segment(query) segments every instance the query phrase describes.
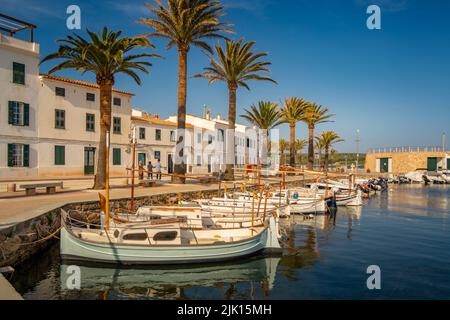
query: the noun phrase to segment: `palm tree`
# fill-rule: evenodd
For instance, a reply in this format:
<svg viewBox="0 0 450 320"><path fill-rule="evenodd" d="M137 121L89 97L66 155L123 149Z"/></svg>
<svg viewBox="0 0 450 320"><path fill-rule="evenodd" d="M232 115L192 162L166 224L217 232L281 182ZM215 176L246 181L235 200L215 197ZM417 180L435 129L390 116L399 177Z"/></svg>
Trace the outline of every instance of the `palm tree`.
<svg viewBox="0 0 450 320"><path fill-rule="evenodd" d="M322 157L323 145L321 141L316 140L316 141L314 145L316 151L317 149L318 157L318 164L319 168L321 168L322 162Z"/></svg>
<svg viewBox="0 0 450 320"><path fill-rule="evenodd" d="M148 74L146 67L153 65L147 61L143 61L142 58L159 57L155 54L131 54L127 55L127 53L139 47L155 48L147 39L136 37L131 38L127 37L120 38L122 32L116 32L110 31L105 27L101 33L95 33L88 31L89 39L76 35L57 40L61 44L58 51L45 57L40 63L55 59L62 59L63 61L47 72L50 74L63 69L74 69L83 73L90 72L96 74L96 82L99 86L100 90L100 134L98 164L95 179L94 189L99 190L105 189L106 185L106 135L111 127L111 111L112 89L114 85L116 75L122 73L132 77L135 82L140 86L141 80L136 71L141 71Z"/></svg>
<svg viewBox="0 0 450 320"><path fill-rule="evenodd" d="M325 131L320 135L316 137L317 142L322 146L325 151L325 157L324 164L326 172L328 172L329 154L330 148L336 143L344 141L345 140L341 139L339 135L332 131Z"/></svg>
<svg viewBox="0 0 450 320"><path fill-rule="evenodd" d="M267 157L269 134L270 130L282 124L283 124L278 104L267 101L261 101L256 105L252 105L250 110L244 109L245 114L240 116L256 127L258 127L262 132L263 141L262 146L262 151L263 159L260 159L259 155L259 148L258 150L258 164L261 164L261 160L265 163L267 163Z"/></svg>
<svg viewBox="0 0 450 320"><path fill-rule="evenodd" d="M314 164L314 131L316 126L321 123L330 122L330 120L334 115L329 113L329 109L318 105L314 103L310 103L307 109L303 115L301 120L307 124L309 132L309 141L308 156L308 160L309 168L312 169Z"/></svg>
<svg viewBox="0 0 450 320"><path fill-rule="evenodd" d="M164 6L159 0L155 0L155 5L146 4L147 8L156 16L152 18L142 18L138 23L151 27L155 31L147 36L163 38L169 41L167 49L177 46L178 52L178 110L177 151L175 155L175 164L174 169L176 176L172 177L174 182L185 183L186 165L184 156L186 117L187 83L187 74L188 56L191 46L195 46L213 54L213 49L205 40L218 38L227 39L222 33L234 33L228 27L232 24L218 21L224 15L223 10L224 8L219 1L201 0L167 0L167 6Z"/></svg>
<svg viewBox="0 0 450 320"><path fill-rule="evenodd" d="M308 145L308 141L305 139L297 139L295 143L295 153L298 154L299 154L299 163L302 163L302 153L301 153L304 148Z"/></svg>
<svg viewBox="0 0 450 320"><path fill-rule="evenodd" d="M286 151L288 150L289 146L289 142L285 139L280 139L279 142L279 147L281 154L284 159L284 161L282 161L282 164L285 165L287 161L286 162L286 157L284 156Z"/></svg>
<svg viewBox="0 0 450 320"><path fill-rule="evenodd" d="M248 82L252 80L265 81L276 83L271 77L259 75L262 73L267 73L271 71L267 68L272 63L258 60L267 56L267 53L255 53L253 49L255 42L246 42L242 39L236 41L227 41L225 50L220 44L215 46L215 50L218 60L215 59L209 55L210 66L204 69L206 71L193 77L208 79L209 85L219 81L223 81L227 83L229 94L229 118L228 116L229 125L227 133L226 154L227 156L225 178L228 180L234 180L235 145L236 107L236 97L237 89L240 87L250 90Z"/></svg>
<svg viewBox="0 0 450 320"><path fill-rule="evenodd" d="M281 110L281 115L284 121L289 124L290 128L290 166L294 168L296 163L295 158L296 126L296 122L300 121L308 105L307 101L303 99L292 97L293 98L288 98L284 100L284 105Z"/></svg>

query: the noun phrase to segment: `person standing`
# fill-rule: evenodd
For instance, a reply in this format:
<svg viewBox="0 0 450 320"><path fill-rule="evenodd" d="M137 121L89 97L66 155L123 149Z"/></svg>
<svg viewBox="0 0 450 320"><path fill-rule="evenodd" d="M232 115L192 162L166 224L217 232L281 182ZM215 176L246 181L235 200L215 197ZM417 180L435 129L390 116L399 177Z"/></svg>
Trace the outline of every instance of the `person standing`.
<svg viewBox="0 0 450 320"><path fill-rule="evenodd" d="M153 166L151 161L150 160L147 167L148 179L154 180L153 179Z"/></svg>
<svg viewBox="0 0 450 320"><path fill-rule="evenodd" d="M157 161L155 167L156 178L157 180L161 180L162 179L161 170L161 164L160 159L157 159Z"/></svg>
<svg viewBox="0 0 450 320"><path fill-rule="evenodd" d="M142 161L139 161L139 165L138 169L139 175L139 180L143 180L144 178L144 169Z"/></svg>

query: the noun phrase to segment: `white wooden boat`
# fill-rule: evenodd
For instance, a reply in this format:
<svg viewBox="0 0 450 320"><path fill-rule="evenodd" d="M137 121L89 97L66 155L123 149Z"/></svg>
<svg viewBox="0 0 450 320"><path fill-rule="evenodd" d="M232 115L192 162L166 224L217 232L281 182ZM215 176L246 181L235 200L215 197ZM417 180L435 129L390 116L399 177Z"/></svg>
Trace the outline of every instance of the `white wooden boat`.
<svg viewBox="0 0 450 320"><path fill-rule="evenodd" d="M151 206L143 206L138 209L135 215L116 215L121 220L131 222L146 222L154 220L175 218L180 219L181 226L185 228L196 228L194 229L213 228L218 229L223 228L227 229L242 228L248 228L257 225L263 225L264 223L262 215L256 215L252 218L250 214L235 214L215 212L208 212L204 211L199 207L183 207ZM269 219L269 214L267 214L265 218Z"/></svg>
<svg viewBox="0 0 450 320"><path fill-rule="evenodd" d="M104 229L100 226L86 225L79 225L77 221L73 221L67 212L61 210L62 221L61 238L61 255L63 259L76 260L103 263L130 265L185 264L213 262L231 260L253 255L263 251L277 252L281 250L277 235L277 228L275 218L271 217L269 222L264 225L250 228L206 230L182 229L180 222L154 221L143 223L111 224L109 228Z"/></svg>

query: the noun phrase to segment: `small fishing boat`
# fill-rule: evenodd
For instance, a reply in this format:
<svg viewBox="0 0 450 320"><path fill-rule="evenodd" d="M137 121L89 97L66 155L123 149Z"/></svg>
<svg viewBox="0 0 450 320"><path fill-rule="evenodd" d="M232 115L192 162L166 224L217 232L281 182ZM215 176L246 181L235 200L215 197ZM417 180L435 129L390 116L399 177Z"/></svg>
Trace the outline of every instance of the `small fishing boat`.
<svg viewBox="0 0 450 320"><path fill-rule="evenodd" d="M248 214L235 214L216 212L208 212L201 209L201 207L181 207L159 206L144 206L139 208L135 214L119 214L114 216L118 218L117 221L132 222L148 222L153 220L170 219L179 219L181 224L182 228L192 228L197 229L210 228L218 229L222 228L226 229L245 228L264 224L263 215L259 214L255 214L253 218ZM267 212L266 218L268 218L271 212Z"/></svg>
<svg viewBox="0 0 450 320"><path fill-rule="evenodd" d="M280 252L281 248L278 240L276 219L272 216L267 224L249 228L225 229L203 229L199 230L182 228L180 221L176 219L168 220L166 219L135 223L118 223L112 222L109 227L88 224L73 220L66 211L61 210L62 224L60 245L62 258L69 260L128 265L193 264L231 260L253 255L264 251L271 252Z"/></svg>

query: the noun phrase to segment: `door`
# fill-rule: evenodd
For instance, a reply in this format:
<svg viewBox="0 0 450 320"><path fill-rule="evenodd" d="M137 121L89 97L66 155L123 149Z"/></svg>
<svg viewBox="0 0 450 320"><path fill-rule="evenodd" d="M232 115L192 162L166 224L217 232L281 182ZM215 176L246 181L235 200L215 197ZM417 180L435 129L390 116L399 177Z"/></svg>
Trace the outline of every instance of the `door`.
<svg viewBox="0 0 450 320"><path fill-rule="evenodd" d="M140 161L145 167L146 163L146 154L144 153L139 153L138 156L138 165Z"/></svg>
<svg viewBox="0 0 450 320"><path fill-rule="evenodd" d="M172 154L168 154L168 172L169 174L173 174L174 173L173 162L173 156Z"/></svg>
<svg viewBox="0 0 450 320"><path fill-rule="evenodd" d="M84 174L87 175L93 175L95 171L95 148L87 147L86 147L84 151Z"/></svg>
<svg viewBox="0 0 450 320"><path fill-rule="evenodd" d="M389 159L387 158L383 158L381 159L380 160L380 172L383 173L388 173L390 168L389 167Z"/></svg>
<svg viewBox="0 0 450 320"><path fill-rule="evenodd" d="M212 156L210 155L208 155L208 173L212 173Z"/></svg>
<svg viewBox="0 0 450 320"><path fill-rule="evenodd" d="M450 170L450 158L448 158L447 161L447 168L446 166L447 170Z"/></svg>
<svg viewBox="0 0 450 320"><path fill-rule="evenodd" d="M429 172L433 172L437 171L437 167L438 159L436 158L428 158L427 165L427 171Z"/></svg>

